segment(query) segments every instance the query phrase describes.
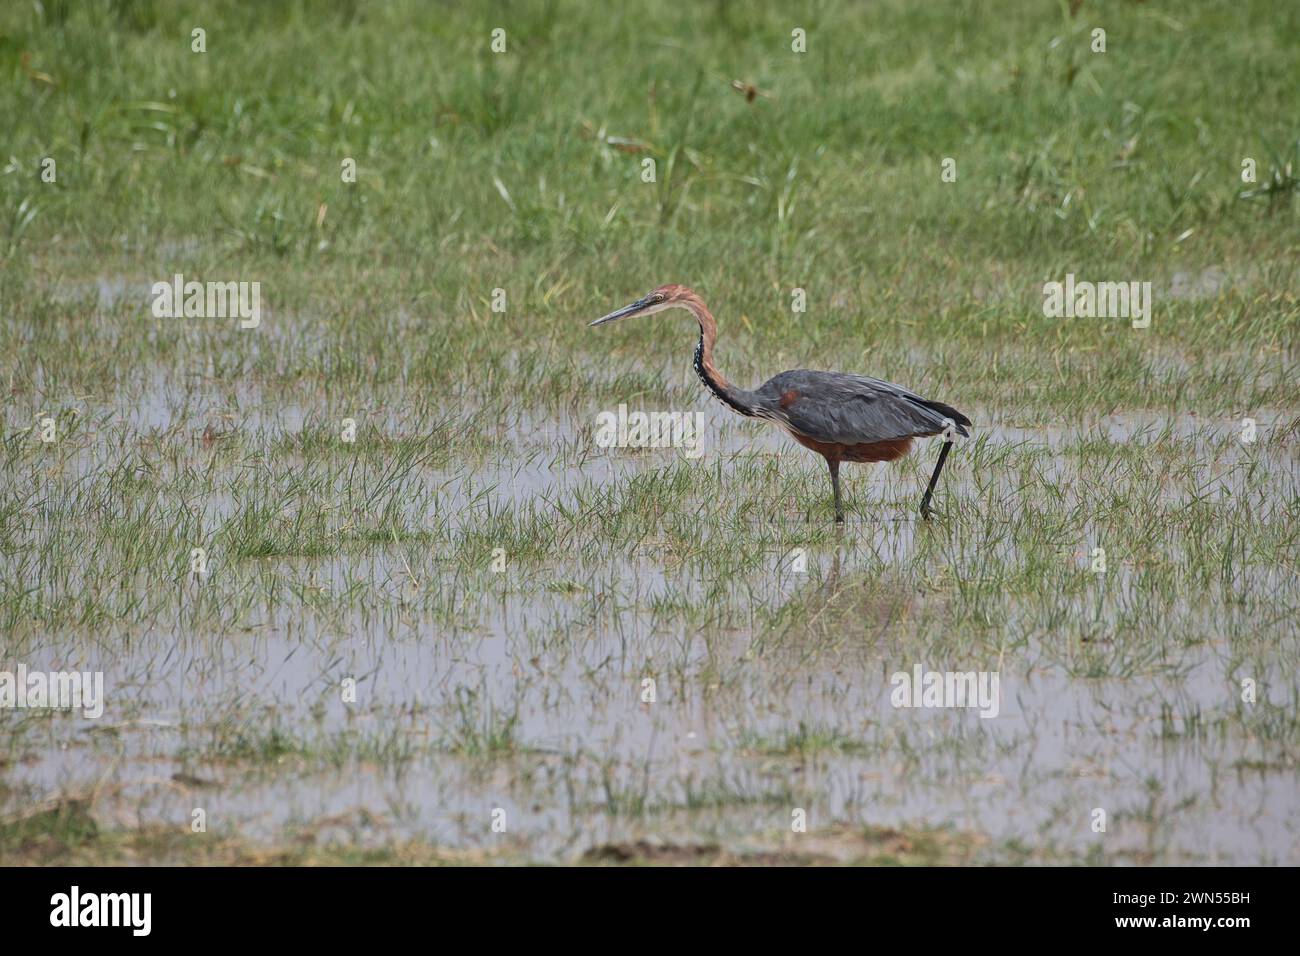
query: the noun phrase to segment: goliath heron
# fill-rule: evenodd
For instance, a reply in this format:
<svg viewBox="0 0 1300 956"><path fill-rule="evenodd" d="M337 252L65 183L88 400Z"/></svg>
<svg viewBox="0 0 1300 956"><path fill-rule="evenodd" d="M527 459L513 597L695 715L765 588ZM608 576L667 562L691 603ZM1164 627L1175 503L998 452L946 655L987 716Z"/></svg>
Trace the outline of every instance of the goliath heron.
<svg viewBox="0 0 1300 956"><path fill-rule="evenodd" d="M751 392L731 385L713 364L716 322L701 298L686 286L671 284L659 287L633 303L592 322L593 326L637 315L647 315L673 308L685 309L697 319L701 336L694 355L694 368L707 389L735 413L778 423L799 443L824 456L829 466L837 522L843 521L839 481L839 463L893 461L908 453L914 438L943 434L945 439L920 507L922 517L928 519L932 494L952 444L951 430L967 437L970 420L948 404L924 399L900 386L869 377L837 372L798 370L782 372Z"/></svg>

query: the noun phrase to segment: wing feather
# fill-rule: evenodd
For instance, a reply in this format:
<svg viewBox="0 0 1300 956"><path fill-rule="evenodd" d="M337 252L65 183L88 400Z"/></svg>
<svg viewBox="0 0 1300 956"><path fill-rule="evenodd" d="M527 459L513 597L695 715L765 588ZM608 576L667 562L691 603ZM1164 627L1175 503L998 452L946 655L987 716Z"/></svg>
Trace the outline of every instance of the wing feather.
<svg viewBox="0 0 1300 956"><path fill-rule="evenodd" d="M946 404L929 402L902 386L869 377L842 373L797 370L776 376L755 391L762 404L763 416L780 422L798 433L821 441L854 444L940 434L951 422L963 436L970 421Z"/></svg>

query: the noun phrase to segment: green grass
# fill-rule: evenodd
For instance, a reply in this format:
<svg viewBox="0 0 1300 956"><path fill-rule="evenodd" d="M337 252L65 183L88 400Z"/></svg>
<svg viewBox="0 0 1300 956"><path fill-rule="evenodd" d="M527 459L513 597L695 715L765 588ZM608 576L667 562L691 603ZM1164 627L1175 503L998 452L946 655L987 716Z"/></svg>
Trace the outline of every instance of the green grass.
<svg viewBox="0 0 1300 956"><path fill-rule="evenodd" d="M1299 825L1300 402L1295 389L1300 318L1300 134L1289 77L1300 54L1300 11L1267 3L1022 3L776 5L633 3L620 13L581 3L426 4L46 2L0 12L0 313L5 401L0 447L0 664L105 670L107 715L93 727L69 715L0 710L0 860L314 862L1296 862L1285 836ZM692 285L719 317L718 366L743 386L798 366L877 374L958 406L977 426L949 460L930 525L914 520L934 448L894 465L845 468L848 527L834 527L825 467L814 455L713 404L689 369L695 330L678 314L594 330L586 322L666 281ZM888 676L913 666L1001 672L1004 717L892 710ZM616 407L706 412L702 456L597 447L594 419ZM261 282L262 323L152 317L148 289L178 272L190 279ZM1065 278L1153 283L1153 322L1044 318L1042 287ZM298 828L330 830L328 805L365 816L319 853L286 850ZM215 845L190 838L183 821L200 798L222 822ZM13 813L74 804L91 831ZM790 834L792 808L809 811L808 834ZM1105 836L1088 827L1097 806L1112 820ZM213 782L195 798L173 776ZM807 30L808 53L791 52L793 28ZM488 49L496 27L508 31L505 55Z"/></svg>

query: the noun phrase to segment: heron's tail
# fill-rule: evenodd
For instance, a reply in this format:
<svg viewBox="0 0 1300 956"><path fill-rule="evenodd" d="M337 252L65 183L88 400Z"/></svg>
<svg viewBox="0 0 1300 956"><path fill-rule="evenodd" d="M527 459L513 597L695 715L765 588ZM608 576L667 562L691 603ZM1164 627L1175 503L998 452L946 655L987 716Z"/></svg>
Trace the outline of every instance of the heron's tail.
<svg viewBox="0 0 1300 956"><path fill-rule="evenodd" d="M925 406L951 419L956 425L957 432L963 436L970 436L966 428L972 425L971 420L951 406L941 402L924 400Z"/></svg>

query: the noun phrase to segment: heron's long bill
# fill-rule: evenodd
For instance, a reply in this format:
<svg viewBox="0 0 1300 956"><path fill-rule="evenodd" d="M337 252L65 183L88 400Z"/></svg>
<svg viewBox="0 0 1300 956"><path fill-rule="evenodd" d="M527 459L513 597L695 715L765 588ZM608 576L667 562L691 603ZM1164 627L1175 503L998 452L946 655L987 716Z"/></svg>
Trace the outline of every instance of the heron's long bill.
<svg viewBox="0 0 1300 956"><path fill-rule="evenodd" d="M595 326L627 317L635 314L649 304L646 297L638 300L631 304L608 314L590 323L589 327Z"/></svg>

